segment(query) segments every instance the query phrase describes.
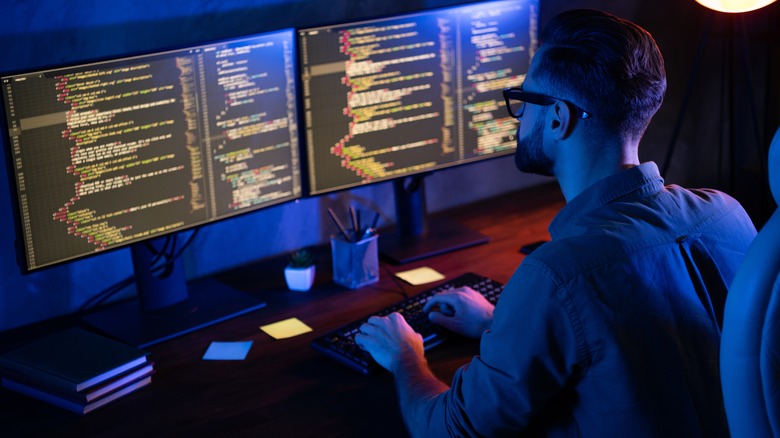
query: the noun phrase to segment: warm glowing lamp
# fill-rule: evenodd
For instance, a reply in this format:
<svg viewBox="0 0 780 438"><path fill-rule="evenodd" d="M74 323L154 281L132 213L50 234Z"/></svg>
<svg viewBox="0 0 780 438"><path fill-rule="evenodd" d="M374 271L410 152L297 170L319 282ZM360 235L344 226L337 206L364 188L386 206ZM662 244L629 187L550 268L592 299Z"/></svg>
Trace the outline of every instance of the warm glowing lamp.
<svg viewBox="0 0 780 438"><path fill-rule="evenodd" d="M741 13L756 10L775 2L777 0L695 0L699 3L707 8L726 13Z"/></svg>

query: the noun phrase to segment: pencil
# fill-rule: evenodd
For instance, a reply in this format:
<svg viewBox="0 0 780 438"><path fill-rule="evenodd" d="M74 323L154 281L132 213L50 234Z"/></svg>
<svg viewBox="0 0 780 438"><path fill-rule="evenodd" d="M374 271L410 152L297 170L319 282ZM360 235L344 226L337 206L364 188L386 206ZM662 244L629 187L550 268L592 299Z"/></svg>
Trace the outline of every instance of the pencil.
<svg viewBox="0 0 780 438"><path fill-rule="evenodd" d="M330 216L339 229L342 234L345 238L347 242L351 242L352 240L349 235L342 223L339 220L335 214L332 208L328 208L328 212Z"/></svg>
<svg viewBox="0 0 780 438"><path fill-rule="evenodd" d="M357 236L360 232L359 225L355 208L352 206L350 206L350 211L352 223L353 231Z"/></svg>

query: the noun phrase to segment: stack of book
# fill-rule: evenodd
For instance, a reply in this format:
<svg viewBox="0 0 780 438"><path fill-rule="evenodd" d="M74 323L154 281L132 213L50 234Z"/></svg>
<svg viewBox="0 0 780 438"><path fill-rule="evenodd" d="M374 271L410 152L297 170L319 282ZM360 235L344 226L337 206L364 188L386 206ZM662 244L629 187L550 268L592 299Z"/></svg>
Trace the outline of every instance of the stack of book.
<svg viewBox="0 0 780 438"><path fill-rule="evenodd" d="M71 328L42 338L0 355L0 373L3 387L28 395L80 414L85 414L150 384L154 364L148 360L148 353L142 350L79 328Z"/></svg>

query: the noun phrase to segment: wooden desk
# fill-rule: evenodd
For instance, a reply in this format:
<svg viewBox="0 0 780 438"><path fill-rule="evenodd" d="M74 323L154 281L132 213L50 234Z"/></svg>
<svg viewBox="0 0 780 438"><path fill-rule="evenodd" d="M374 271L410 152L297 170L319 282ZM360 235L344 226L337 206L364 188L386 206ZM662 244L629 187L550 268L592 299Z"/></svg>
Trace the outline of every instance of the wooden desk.
<svg viewBox="0 0 780 438"><path fill-rule="evenodd" d="M0 435L5 436L78 436L82 437L149 436L370 437L405 437L392 379L388 373L365 377L317 353L309 345L312 339L330 330L398 302L402 298L389 273L425 266L433 267L450 278L471 271L506 283L524 256L517 251L522 245L549 238L547 224L564 203L556 184L503 196L449 212L448 216L490 237L490 243L400 266L384 264L379 284L359 290L348 290L330 283L329 257L323 257L318 265L319 274L314 289L306 293L286 291L280 262L265 262L227 272L208 280L223 282L267 301L265 308L148 348L157 371L150 386L82 417L4 389L0 389ZM448 383L457 368L478 353L478 342L456 338L428 352L429 361L435 373ZM202 361L202 356L211 341L255 341L245 361ZM295 316L313 328L313 332L286 340L274 340L259 330L258 326ZM428 289L431 285L414 287L406 285L405 290L412 295Z"/></svg>

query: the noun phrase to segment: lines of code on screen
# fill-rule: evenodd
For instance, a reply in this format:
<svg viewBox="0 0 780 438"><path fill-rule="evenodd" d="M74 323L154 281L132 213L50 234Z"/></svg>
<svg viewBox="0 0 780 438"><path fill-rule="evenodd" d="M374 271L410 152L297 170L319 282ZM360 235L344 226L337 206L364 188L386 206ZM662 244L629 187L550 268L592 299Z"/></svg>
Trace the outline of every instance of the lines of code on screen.
<svg viewBox="0 0 780 438"><path fill-rule="evenodd" d="M238 40L143 56L2 78L28 269L32 269L185 228L300 196L300 175L298 160L293 34L292 30Z"/></svg>
<svg viewBox="0 0 780 438"><path fill-rule="evenodd" d="M516 121L505 112L501 89L521 84L536 46L538 1L490 2L371 21L299 31L310 192L319 193L431 170L509 153L515 149Z"/></svg>

